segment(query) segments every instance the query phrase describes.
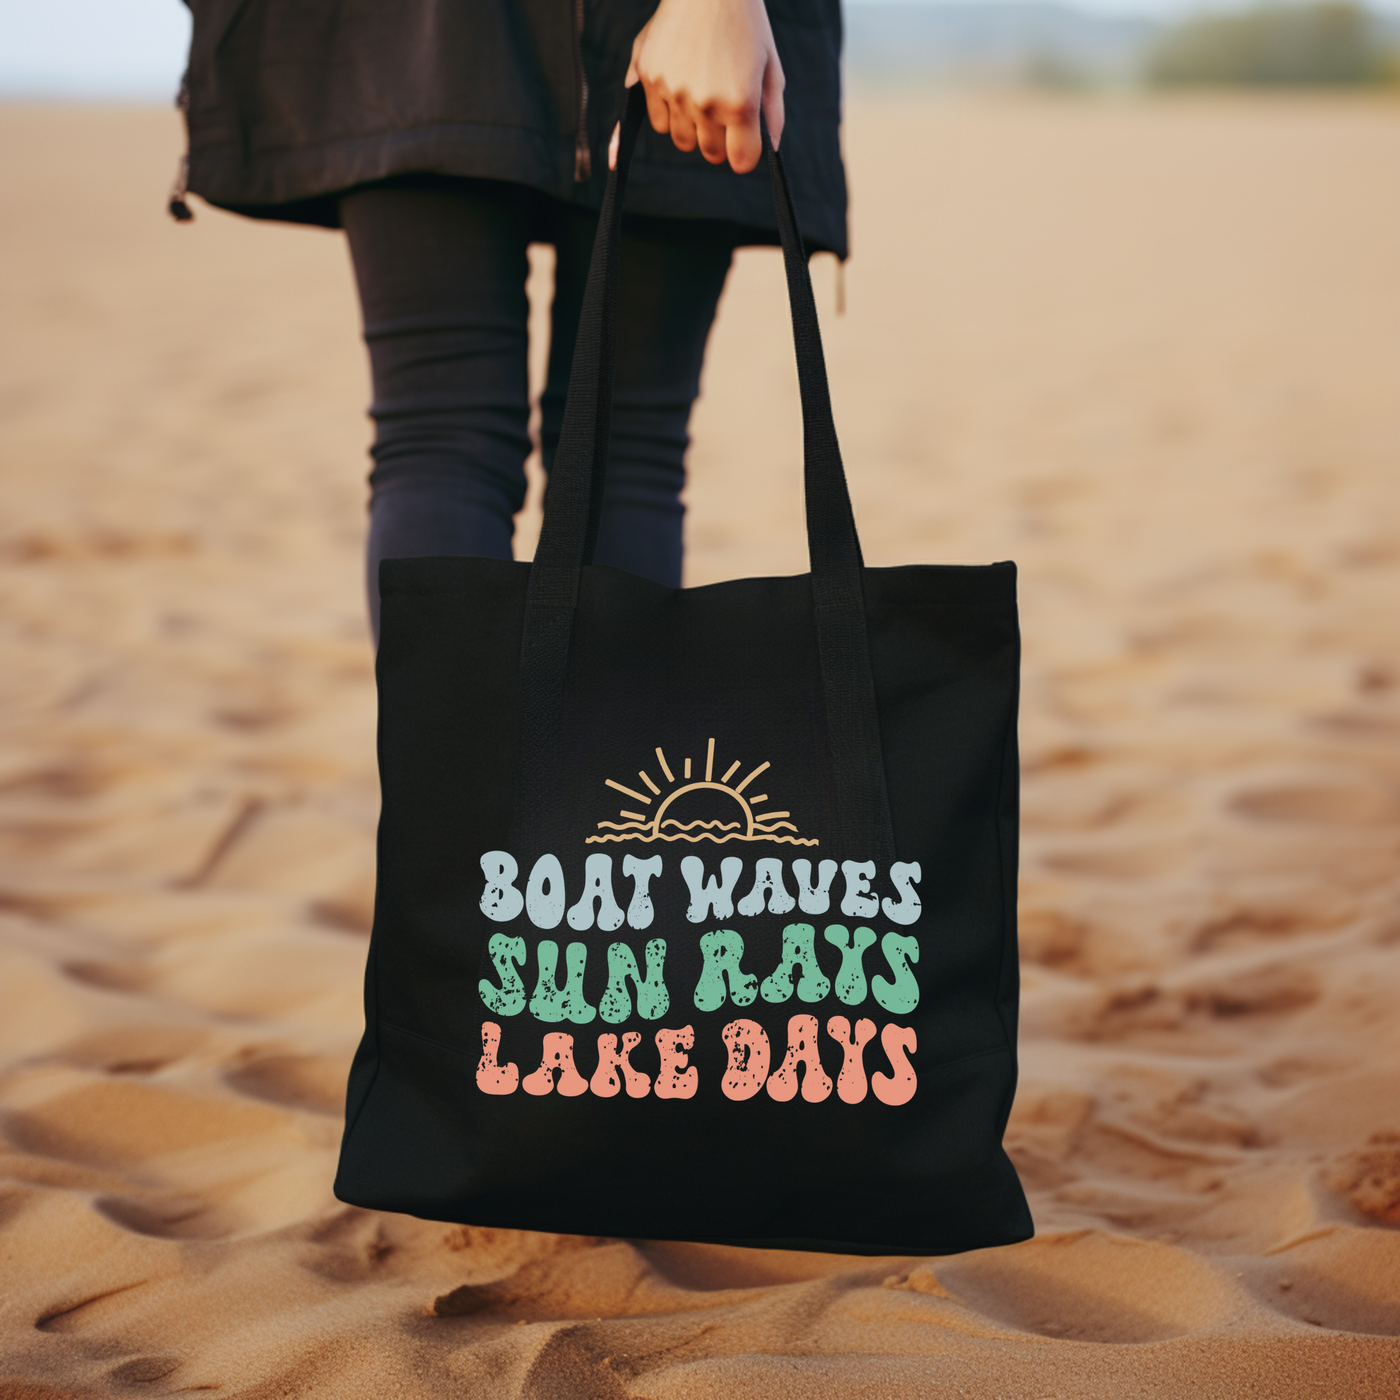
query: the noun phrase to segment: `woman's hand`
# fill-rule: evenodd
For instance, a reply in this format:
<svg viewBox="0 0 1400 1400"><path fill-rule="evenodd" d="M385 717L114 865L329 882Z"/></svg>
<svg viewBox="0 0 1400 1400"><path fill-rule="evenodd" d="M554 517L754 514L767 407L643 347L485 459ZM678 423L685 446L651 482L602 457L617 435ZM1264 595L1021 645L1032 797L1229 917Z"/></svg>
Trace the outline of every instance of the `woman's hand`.
<svg viewBox="0 0 1400 1400"><path fill-rule="evenodd" d="M764 114L775 149L780 141L784 119L783 92L785 81L763 0L661 0L654 15L634 41L626 85L643 83L651 124L658 133L669 133L678 149L689 152L697 147L711 164L729 163L737 173L751 171L762 155L759 114ZM614 131L608 165L615 168L618 136Z"/></svg>

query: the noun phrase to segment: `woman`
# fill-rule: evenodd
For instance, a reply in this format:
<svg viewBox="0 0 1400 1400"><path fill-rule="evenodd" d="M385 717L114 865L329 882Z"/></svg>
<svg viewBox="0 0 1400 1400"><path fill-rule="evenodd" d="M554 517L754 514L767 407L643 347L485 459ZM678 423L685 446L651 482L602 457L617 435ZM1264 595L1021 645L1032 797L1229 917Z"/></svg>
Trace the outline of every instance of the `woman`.
<svg viewBox="0 0 1400 1400"><path fill-rule="evenodd" d="M552 242L557 253L551 346L540 433L546 472L556 447L613 118L625 83L642 82L654 135L644 132L631 170L622 256L621 318L608 476L596 560L678 587L681 578L684 457L706 340L735 246L777 241L767 180L759 170L761 112L782 147L808 247L846 256L845 185L838 147L840 0L833 0L608 0L192 0L194 31L183 99L189 129L188 188L215 205L253 216L344 227L349 238L371 361L375 425L368 553L370 612L377 635L377 562L386 557L475 554L510 559L513 517L524 501L528 431L526 257L529 242ZM178 189L171 210L187 217Z"/></svg>

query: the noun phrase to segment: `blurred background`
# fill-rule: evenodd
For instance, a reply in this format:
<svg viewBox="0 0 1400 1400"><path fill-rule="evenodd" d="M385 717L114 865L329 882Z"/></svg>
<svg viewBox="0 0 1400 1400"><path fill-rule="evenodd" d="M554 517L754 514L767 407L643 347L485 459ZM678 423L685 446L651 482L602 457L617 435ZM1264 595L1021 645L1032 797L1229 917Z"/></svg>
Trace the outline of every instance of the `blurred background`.
<svg viewBox="0 0 1400 1400"><path fill-rule="evenodd" d="M1150 85L1354 85L1400 83L1400 4L1364 6L1349 0L1254 5L1221 0L1084 0L1079 5L1017 0L846 0L848 77L855 84L985 83L1091 87ZM189 29L188 12L177 0L4 0L0 5L0 95L160 101L177 88Z"/></svg>

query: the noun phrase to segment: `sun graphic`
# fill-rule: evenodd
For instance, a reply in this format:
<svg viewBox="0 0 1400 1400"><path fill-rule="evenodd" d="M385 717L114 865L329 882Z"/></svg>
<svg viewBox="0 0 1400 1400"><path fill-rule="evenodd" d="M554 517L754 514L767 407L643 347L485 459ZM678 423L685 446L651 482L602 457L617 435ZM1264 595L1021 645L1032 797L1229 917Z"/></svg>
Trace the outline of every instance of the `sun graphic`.
<svg viewBox="0 0 1400 1400"><path fill-rule="evenodd" d="M692 759L685 757L678 780L660 746L654 750L669 790L664 791L644 769L637 774L650 796L609 778L604 783L632 801L656 810L648 812L621 809L621 821L599 821L598 829L609 833L587 837L584 844L631 840L652 841L762 841L807 846L818 846L818 840L800 838L787 810L756 813L755 808L768 801L768 794L744 795L751 784L772 765L766 761L753 768L736 786L729 783L742 764L737 758L716 781L715 776L715 739L708 739L703 778L692 778ZM738 811L727 820L719 816L709 820L698 818L686 822L671 814L677 801L693 793L716 793L731 801ZM733 810L726 801L725 812Z"/></svg>

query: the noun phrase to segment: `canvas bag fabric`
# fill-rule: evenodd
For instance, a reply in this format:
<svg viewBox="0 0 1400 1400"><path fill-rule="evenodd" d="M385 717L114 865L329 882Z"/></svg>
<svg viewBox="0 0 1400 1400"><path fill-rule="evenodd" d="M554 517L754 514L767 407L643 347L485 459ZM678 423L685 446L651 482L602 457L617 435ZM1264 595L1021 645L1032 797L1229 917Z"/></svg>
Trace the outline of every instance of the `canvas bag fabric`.
<svg viewBox="0 0 1400 1400"><path fill-rule="evenodd" d="M366 974L366 1031L351 1071L336 1196L352 1204L483 1226L873 1253L946 1253L1026 1239L1033 1230L1021 1185L1000 1143L1015 1090L1018 632L1014 566L864 568L833 423L811 285L779 157L765 142L787 273L802 395L810 574L673 589L591 562L607 454L622 193L644 106L637 87L625 107L620 155L602 210L544 528L533 564L474 558L395 559L381 564L379 885Z"/></svg>

